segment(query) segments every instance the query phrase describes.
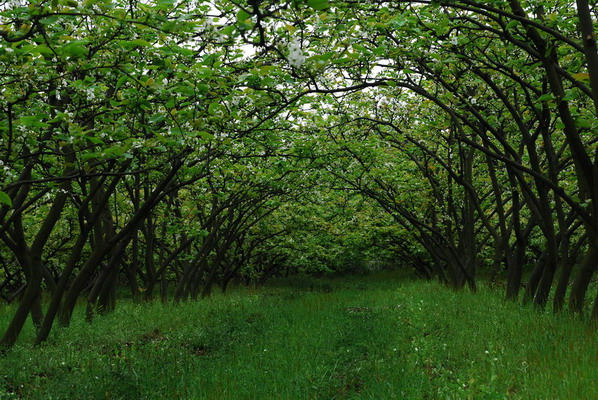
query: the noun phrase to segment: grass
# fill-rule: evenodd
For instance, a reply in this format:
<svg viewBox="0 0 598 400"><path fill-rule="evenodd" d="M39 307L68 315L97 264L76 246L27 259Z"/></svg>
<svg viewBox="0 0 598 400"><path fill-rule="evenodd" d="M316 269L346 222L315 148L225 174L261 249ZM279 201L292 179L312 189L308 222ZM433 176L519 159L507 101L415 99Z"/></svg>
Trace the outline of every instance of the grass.
<svg viewBox="0 0 598 400"><path fill-rule="evenodd" d="M238 289L225 296L217 295L205 301L176 305L120 303L116 311L87 325L79 316L69 329L57 329L42 348L30 348L33 332L27 331L18 346L0 358L0 398L63 399L378 399L598 399L598 388L595 384L598 349L596 335L588 331L586 323L570 316L555 316L502 301L500 294L483 287L479 293L455 292L432 283L406 279L399 275L384 273L360 278L278 281L263 289ZM7 310L0 310L0 321L4 326L8 319Z"/></svg>

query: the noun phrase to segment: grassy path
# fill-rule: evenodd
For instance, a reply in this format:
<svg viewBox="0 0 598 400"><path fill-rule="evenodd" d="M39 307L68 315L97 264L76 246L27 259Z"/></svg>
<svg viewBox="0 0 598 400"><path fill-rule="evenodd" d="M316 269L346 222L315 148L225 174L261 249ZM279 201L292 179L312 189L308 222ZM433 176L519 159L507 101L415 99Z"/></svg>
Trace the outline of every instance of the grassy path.
<svg viewBox="0 0 598 400"><path fill-rule="evenodd" d="M485 289L476 295L449 291L436 284L400 279L388 273L362 279L350 278L327 281L299 280L292 283L279 282L261 290L239 290L226 296L216 296L207 301L176 306L157 304L146 305L124 304L113 314L100 318L91 325L77 321L70 329L58 330L42 349L29 349L30 336L23 337L22 345L0 358L0 398L65 399L93 399L112 398L135 399L354 399L598 399L598 344L595 335L588 332L583 322L567 317L555 317L503 302L498 294ZM1 313L0 322L5 323L7 313Z"/></svg>

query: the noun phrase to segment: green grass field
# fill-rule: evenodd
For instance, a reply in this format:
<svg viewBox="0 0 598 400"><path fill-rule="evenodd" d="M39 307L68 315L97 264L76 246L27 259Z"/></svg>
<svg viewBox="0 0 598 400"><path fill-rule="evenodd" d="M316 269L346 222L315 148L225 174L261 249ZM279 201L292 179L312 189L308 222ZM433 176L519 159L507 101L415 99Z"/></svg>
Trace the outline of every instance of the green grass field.
<svg viewBox="0 0 598 400"><path fill-rule="evenodd" d="M437 284L402 278L398 274L382 273L360 278L354 277L325 280L301 279L274 282L264 289L237 289L226 295L217 295L207 300L176 305L120 303L116 312L86 324L79 315L69 329L56 329L48 342L40 348L31 348L33 331L25 332L16 347L0 358L0 398L63 399L326 399L598 399L598 345L595 334L589 332L585 322L568 316L557 317L503 301L502 294L483 288L476 294L452 291ZM0 316L3 325L7 321L9 313L3 309Z"/></svg>

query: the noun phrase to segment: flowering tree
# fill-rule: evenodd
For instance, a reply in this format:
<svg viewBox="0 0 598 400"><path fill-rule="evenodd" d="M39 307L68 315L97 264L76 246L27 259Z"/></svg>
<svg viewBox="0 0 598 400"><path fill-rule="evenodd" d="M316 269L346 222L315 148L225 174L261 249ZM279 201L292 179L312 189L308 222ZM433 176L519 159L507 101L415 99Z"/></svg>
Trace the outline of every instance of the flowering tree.
<svg viewBox="0 0 598 400"><path fill-rule="evenodd" d="M395 1L353 2L340 0L246 1L184 1L24 0L5 3L0 10L0 231L3 290L9 300L19 297L19 306L1 341L5 346L14 344L29 314L38 330L37 343L46 339L56 318L68 325L77 300L85 293L88 317L113 308L118 280L126 280L134 298L150 298L159 285L164 299L171 281L178 300L208 295L215 284L225 290L230 281L260 281L282 271L332 271L364 253L363 262L395 260L413 266L421 276L435 277L454 286L476 288L476 271L486 268L495 281L505 277L507 298L518 299L526 269L530 272L523 299L544 307L553 293L555 310L562 310L570 286L570 309L580 311L598 262L595 140L598 80L593 11L585 0L575 6L553 0L534 5L516 1ZM49 291L51 302L41 304L41 290ZM349 203L354 212L338 211ZM598 300L592 316L598 319Z"/></svg>

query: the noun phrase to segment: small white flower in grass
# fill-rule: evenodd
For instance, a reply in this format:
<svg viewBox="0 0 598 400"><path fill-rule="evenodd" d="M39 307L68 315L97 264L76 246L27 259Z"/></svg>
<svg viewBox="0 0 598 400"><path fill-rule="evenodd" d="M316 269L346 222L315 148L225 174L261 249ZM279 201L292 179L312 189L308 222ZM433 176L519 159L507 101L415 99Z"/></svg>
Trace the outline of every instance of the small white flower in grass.
<svg viewBox="0 0 598 400"><path fill-rule="evenodd" d="M455 36L451 38L451 44L456 45L458 44L458 38L459 37Z"/></svg>
<svg viewBox="0 0 598 400"><path fill-rule="evenodd" d="M477 99L475 98L471 98L470 102L474 105L477 104Z"/></svg>

